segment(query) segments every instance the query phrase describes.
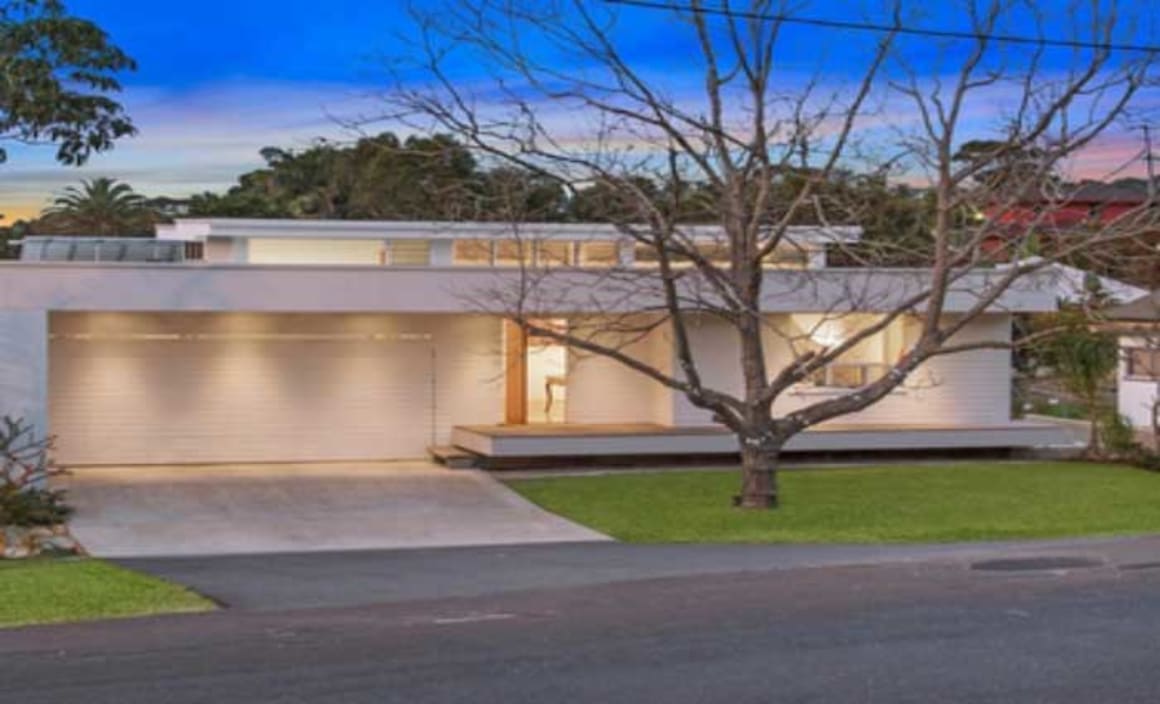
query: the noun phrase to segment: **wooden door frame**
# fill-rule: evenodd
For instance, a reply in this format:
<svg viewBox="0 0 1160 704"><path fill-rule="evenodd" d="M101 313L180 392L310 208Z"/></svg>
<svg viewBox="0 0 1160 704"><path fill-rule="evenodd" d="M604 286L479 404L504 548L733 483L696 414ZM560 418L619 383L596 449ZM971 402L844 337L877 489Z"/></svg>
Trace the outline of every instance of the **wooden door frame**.
<svg viewBox="0 0 1160 704"><path fill-rule="evenodd" d="M505 411L504 416L504 424L527 424L528 371L527 358L528 335L525 329L510 320L504 320Z"/></svg>

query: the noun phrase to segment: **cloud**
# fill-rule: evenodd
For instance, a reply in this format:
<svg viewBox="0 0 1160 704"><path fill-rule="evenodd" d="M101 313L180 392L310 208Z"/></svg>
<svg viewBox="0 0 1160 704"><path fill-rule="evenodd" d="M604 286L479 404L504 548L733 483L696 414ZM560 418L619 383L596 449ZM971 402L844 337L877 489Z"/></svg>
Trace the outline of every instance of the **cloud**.
<svg viewBox="0 0 1160 704"><path fill-rule="evenodd" d="M119 143L113 151L97 156L82 169L56 165L51 147L11 146L9 163L0 166L0 211L11 218L31 216L50 201L54 194L86 177L107 176L125 180L144 194L178 196L227 188L241 174L263 165L258 152L263 146L304 147L316 138L347 139L354 137L335 118L373 115L383 110L375 85L232 80L214 82L183 90L154 87L135 87L128 90L123 99L141 134ZM1136 175L1143 170L1139 159L1130 171L1116 172L1140 154L1139 133L1112 131L1073 162L1071 176L1090 178ZM875 111L860 122L859 131L869 146L888 152L902 133L918 126L914 106L894 95L872 101ZM592 115L578 112L573 105L545 104L540 117L565 147L580 150L591 149L599 126ZM1001 108L1013 99L1008 86L992 88L969 103L963 122L963 135L988 134L1000 120ZM666 76L650 73L649 78L666 87L670 98L694 115L704 113L703 96L696 74L675 68ZM486 112L502 110L502 98L491 83L476 79L460 84ZM656 145L646 136L620 130L605 147L646 153ZM779 87L789 93L805 84L811 74L790 70ZM836 88L842 79L830 78L826 91ZM367 128L391 129L398 126L384 123ZM832 124L819 130L822 137L832 132Z"/></svg>
<svg viewBox="0 0 1160 704"><path fill-rule="evenodd" d="M82 168L60 166L53 160L53 147L11 146L8 163L0 166L0 210L11 218L30 215L50 201L54 193L87 177L110 176L130 182L138 191L151 195L179 196L227 187L241 174L263 164L258 152L264 146L302 147L319 137L336 138L350 137L334 118L374 110L377 101L370 87L350 85L228 81L183 91L144 87L126 90L124 104L140 130L139 136L119 142L113 150L96 156Z"/></svg>

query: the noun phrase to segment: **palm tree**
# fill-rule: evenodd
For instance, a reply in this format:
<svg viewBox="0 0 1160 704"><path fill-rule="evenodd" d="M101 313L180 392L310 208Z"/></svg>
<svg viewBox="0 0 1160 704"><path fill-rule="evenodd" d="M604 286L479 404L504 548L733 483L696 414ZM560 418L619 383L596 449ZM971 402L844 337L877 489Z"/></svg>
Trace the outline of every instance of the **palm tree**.
<svg viewBox="0 0 1160 704"><path fill-rule="evenodd" d="M81 186L69 186L43 214L50 224L49 228L61 234L104 236L121 236L149 234L154 219L144 197L134 191L128 184L106 177L82 181Z"/></svg>

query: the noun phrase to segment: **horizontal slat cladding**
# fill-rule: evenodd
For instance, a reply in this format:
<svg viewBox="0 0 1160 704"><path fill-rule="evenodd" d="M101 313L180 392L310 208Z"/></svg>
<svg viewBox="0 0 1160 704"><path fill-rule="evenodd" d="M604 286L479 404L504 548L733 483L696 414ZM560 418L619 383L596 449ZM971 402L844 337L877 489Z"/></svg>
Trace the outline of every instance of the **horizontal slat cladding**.
<svg viewBox="0 0 1160 704"><path fill-rule="evenodd" d="M339 321L296 317L279 320L251 318L246 326L226 320L218 327L231 332L208 333L214 321L189 321L196 333L172 334L183 322L169 315L163 337L143 337L139 331L153 327L135 320L130 334L102 336L75 321L57 328L87 328L86 333L57 335L51 346L51 413L53 430L59 437L61 462L76 464L124 464L346 460L421 457L429 444L446 440L452 422L495 422L498 400L487 395L486 381L497 362L486 357L479 335L491 328L476 322L474 326L439 317L400 324L396 317L383 316L383 329L435 329L433 334L400 336L362 334L375 328L365 315L345 326ZM440 340L446 347L441 356L434 351Z"/></svg>
<svg viewBox="0 0 1160 704"><path fill-rule="evenodd" d="M893 424L934 423L986 425L1004 423L1010 419L1011 367L1008 351L981 349L933 358L921 366L901 387L879 402L861 411L835 419L838 423ZM711 324L694 330L693 343L702 375L708 384L736 393L740 393L741 383L735 339L722 324ZM1009 341L1011 316L1004 314L986 314L970 322L952 339L952 344ZM781 415L852 390L819 390L808 386L786 391L775 403L774 414ZM708 412L693 407L684 397L676 396L675 425L702 425L711 422ZM770 344L768 366L771 374L779 370L789 361L788 355Z"/></svg>
<svg viewBox="0 0 1160 704"><path fill-rule="evenodd" d="M571 423L670 422L673 392L649 377L611 358L588 354L582 355L573 353L569 358L567 385L566 418ZM632 334L602 336L600 342L666 372L670 368L671 340L662 328L657 328L641 339Z"/></svg>

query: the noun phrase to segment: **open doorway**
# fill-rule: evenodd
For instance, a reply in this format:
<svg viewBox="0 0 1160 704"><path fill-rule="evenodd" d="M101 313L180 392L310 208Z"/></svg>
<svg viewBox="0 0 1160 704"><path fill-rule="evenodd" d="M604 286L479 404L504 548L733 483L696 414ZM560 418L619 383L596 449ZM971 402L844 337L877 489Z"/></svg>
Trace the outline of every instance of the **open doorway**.
<svg viewBox="0 0 1160 704"><path fill-rule="evenodd" d="M529 423L564 423L567 398L566 380L567 362L567 347L554 339L548 337L529 335L527 350L527 371L528 377L527 400L527 417ZM563 326L565 321L545 321L555 327Z"/></svg>
<svg viewBox="0 0 1160 704"><path fill-rule="evenodd" d="M506 422L511 424L565 423L567 398L567 346L548 336L527 334L510 322L507 337L507 403ZM564 329L567 321L554 319L535 321L538 327Z"/></svg>

